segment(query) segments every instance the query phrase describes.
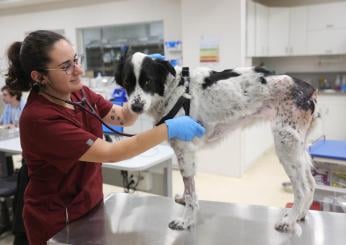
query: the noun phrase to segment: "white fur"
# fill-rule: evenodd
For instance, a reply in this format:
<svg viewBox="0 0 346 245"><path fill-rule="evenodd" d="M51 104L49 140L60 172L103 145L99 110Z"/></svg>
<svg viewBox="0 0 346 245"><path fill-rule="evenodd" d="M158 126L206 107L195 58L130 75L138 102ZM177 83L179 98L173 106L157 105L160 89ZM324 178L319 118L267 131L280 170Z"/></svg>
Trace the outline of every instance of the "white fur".
<svg viewBox="0 0 346 245"><path fill-rule="evenodd" d="M295 83L289 76L271 76L265 77L267 83L261 83L262 74L254 71L254 67L243 67L232 70L242 75L224 80L220 80L206 89L201 88L205 77L209 76L211 70L207 68L196 68L191 71L191 77L190 92L192 97L190 115L202 123L206 130L205 136L192 142L186 142L171 140L170 143L176 153L180 170L183 177L185 189L183 195L175 197L177 202L185 204L185 209L182 217L170 223L171 229L185 229L194 224L198 203L197 196L195 192L194 175L196 174L195 151L204 146L208 146L215 142L219 142L228 133L238 127L243 127L259 120L271 120L274 138L275 148L279 159L292 183L294 191L294 206L278 222L275 227L281 231L295 232L297 220L304 218L312 201L315 184L310 171L311 160L305 149L305 140L315 115L311 115L311 111L306 111L296 106L290 92ZM176 67L177 76L167 75L164 96L152 95L143 91L138 84L139 73L144 55L136 52L132 57L132 61L137 79L137 85L134 92L129 96L129 104L139 99L144 105L144 111L152 116L156 122L169 112L180 96L184 95L186 89L179 85L181 68Z"/></svg>

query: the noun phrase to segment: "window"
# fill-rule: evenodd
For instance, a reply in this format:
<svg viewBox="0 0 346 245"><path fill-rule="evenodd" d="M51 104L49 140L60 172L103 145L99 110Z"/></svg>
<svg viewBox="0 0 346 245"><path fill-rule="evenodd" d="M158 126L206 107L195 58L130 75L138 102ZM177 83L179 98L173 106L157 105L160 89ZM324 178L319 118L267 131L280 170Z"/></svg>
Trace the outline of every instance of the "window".
<svg viewBox="0 0 346 245"><path fill-rule="evenodd" d="M127 25L109 26L78 29L79 34L82 46L82 53L85 54L86 71L91 72L96 76L99 72L104 76L113 76L115 72L117 64L121 55L121 51L124 47L128 47L130 53L138 52L148 53L159 53L163 54L164 50L163 41L163 23L160 21L156 22Z"/></svg>

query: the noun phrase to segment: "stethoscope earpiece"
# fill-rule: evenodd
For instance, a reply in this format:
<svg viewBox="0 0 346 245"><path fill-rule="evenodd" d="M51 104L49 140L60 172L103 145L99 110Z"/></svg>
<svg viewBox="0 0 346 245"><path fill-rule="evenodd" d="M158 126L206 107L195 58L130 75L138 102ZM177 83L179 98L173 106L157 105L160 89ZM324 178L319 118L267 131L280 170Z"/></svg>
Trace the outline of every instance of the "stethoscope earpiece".
<svg viewBox="0 0 346 245"><path fill-rule="evenodd" d="M35 82L34 84L33 82L32 89L33 91L37 93L39 93L41 89L41 85L37 82Z"/></svg>

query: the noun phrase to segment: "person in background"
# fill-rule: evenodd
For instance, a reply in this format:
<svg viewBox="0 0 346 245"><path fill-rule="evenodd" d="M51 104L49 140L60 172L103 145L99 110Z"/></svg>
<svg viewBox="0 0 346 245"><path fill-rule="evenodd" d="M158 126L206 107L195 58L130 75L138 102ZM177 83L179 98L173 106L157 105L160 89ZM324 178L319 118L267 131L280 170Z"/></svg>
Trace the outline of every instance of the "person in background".
<svg viewBox="0 0 346 245"><path fill-rule="evenodd" d="M116 162L133 157L168 139L191 141L196 137L202 137L206 130L188 115L168 120L164 123L149 130L112 144L103 140L101 122L81 108L69 102L88 104L88 108L94 110L105 122L114 125L129 126L136 121L137 115L133 113L127 103L122 106L114 105L82 84L81 77L83 72L79 57L74 50L70 42L63 36L54 32L41 30L32 32L21 42L14 42L8 50L9 68L6 80L6 84L14 90L30 91L25 107L20 118L20 137L23 155L28 168L29 180L25 190L23 215L26 234L30 244L37 245L46 244L46 241L70 223L82 217L103 201L101 163L105 162Z"/></svg>
<svg viewBox="0 0 346 245"><path fill-rule="evenodd" d="M1 125L5 125L9 128L18 127L18 126L20 115L24 107L25 103L24 99L22 99L22 93L23 92L19 91L12 90L6 85L1 88L2 96L2 98L5 104L3 113L2 114L0 118L0 123Z"/></svg>

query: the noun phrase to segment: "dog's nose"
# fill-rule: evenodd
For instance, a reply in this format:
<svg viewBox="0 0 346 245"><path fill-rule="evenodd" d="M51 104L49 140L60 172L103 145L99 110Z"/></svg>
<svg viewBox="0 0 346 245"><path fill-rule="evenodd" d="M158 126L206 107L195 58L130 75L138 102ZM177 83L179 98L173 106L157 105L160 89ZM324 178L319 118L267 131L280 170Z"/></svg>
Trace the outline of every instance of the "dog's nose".
<svg viewBox="0 0 346 245"><path fill-rule="evenodd" d="M137 113L141 113L143 110L143 104L132 104L131 107L132 111L136 112Z"/></svg>

